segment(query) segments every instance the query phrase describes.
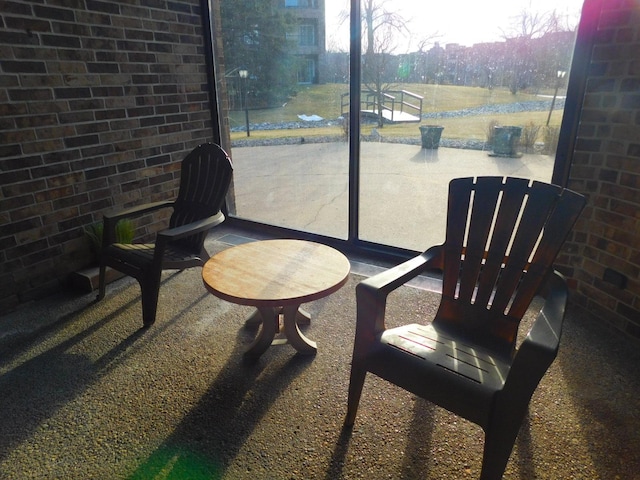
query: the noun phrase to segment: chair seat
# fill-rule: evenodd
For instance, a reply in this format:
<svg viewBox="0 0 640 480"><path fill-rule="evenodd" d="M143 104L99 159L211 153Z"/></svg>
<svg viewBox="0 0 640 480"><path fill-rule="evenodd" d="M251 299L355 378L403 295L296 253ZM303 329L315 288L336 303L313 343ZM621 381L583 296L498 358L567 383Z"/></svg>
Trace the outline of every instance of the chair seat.
<svg viewBox="0 0 640 480"><path fill-rule="evenodd" d="M502 359L479 347L467 344L437 329L432 325L409 324L404 326L387 330L381 335L380 342L421 359L439 369L444 369L485 388L495 391L502 389L510 367L509 359Z"/></svg>
<svg viewBox="0 0 640 480"><path fill-rule="evenodd" d="M405 389L485 428L490 420L487 414L497 395L502 391L511 366L510 360L493 355L479 347L470 345L436 329L433 325L410 324L384 331L377 339L377 347L372 350L368 359L369 371L400 386ZM468 402L471 397L474 401Z"/></svg>
<svg viewBox="0 0 640 480"><path fill-rule="evenodd" d="M115 243L110 245L106 248L106 252L109 257L134 266L143 267L151 265L154 255L155 244L151 243L145 244L125 244ZM198 262L202 260L199 255L178 247L168 244L164 251L163 260L163 264L168 265L174 263L182 263L192 261Z"/></svg>

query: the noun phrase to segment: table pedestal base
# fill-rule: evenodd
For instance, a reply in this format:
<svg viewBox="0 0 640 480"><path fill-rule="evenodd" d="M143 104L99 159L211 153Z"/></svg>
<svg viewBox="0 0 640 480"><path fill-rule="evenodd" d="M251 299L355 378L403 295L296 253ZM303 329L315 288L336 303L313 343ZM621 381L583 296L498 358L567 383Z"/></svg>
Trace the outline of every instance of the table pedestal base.
<svg viewBox="0 0 640 480"><path fill-rule="evenodd" d="M264 307L258 307L257 311L248 318L245 323L246 327L261 326L256 337L244 355L248 358L255 359L262 355L270 345L291 344L299 353L308 355L315 354L317 350L316 342L310 340L303 335L297 325L310 325L310 314L299 308L299 304L280 308ZM281 332L280 315L283 319L282 324L286 339L274 339L276 334Z"/></svg>

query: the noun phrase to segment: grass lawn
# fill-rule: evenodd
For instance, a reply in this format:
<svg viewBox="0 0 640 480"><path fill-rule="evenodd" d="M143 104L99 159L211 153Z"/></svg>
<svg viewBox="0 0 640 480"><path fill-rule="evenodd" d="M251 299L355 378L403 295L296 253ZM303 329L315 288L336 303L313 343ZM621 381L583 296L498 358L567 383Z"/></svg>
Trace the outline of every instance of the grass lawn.
<svg viewBox="0 0 640 480"><path fill-rule="evenodd" d="M341 94L348 92L348 84L302 85L298 94L281 107L249 111L250 124L266 123L299 122L298 115L318 115L326 119L335 119L340 116L340 108ZM528 93L511 94L508 90L499 89L489 90L476 87L471 87L413 84L400 86L404 89L423 96L423 113L459 110L485 105L540 100L538 96ZM523 126L531 122L537 125L545 125L548 112L523 112L525 113L481 115L456 118L437 119L421 122L444 125L443 138L485 140L490 122L495 121L502 125L516 125ZM259 130L251 131L251 137L256 139L289 137L339 135L343 134L342 128L337 126L308 129ZM418 123L385 125L380 134L390 137L404 137L419 136ZM232 127L245 125L244 112L234 111L230 113L230 123ZM562 111L555 110L551 118L550 126L560 126ZM232 140L246 138L246 132L232 132ZM362 132L367 135L373 126L363 124Z"/></svg>
<svg viewBox="0 0 640 480"><path fill-rule="evenodd" d="M437 124L445 127L442 133L442 138L457 139L463 139L486 140L490 122L495 121L502 125L509 125L524 126L531 122L535 125L545 126L548 112L521 112L523 113L484 116L484 115L442 119L427 122L423 120L422 124ZM393 125L387 125L382 129L377 130L384 136L393 137L419 136L418 124L397 124ZM553 112L549 126L560 126L562 114L559 110Z"/></svg>

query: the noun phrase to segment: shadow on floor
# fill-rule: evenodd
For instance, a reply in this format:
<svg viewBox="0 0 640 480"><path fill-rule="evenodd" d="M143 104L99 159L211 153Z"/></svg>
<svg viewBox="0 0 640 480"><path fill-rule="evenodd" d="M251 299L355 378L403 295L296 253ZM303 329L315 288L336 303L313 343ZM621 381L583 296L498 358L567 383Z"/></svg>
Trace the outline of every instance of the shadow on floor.
<svg viewBox="0 0 640 480"><path fill-rule="evenodd" d="M129 478L142 480L152 478L175 479L200 479L221 478L263 416L271 407L273 403L298 375L312 364L314 357L301 355L272 358L268 361L246 362L242 356L255 332L246 327L240 330L237 343L215 381L170 436L139 467ZM278 447L278 439L276 435L272 445L264 445L264 455L268 454L269 449ZM252 474L253 465L246 465L246 473L249 478ZM260 462L260 455L257 451L256 463Z"/></svg>

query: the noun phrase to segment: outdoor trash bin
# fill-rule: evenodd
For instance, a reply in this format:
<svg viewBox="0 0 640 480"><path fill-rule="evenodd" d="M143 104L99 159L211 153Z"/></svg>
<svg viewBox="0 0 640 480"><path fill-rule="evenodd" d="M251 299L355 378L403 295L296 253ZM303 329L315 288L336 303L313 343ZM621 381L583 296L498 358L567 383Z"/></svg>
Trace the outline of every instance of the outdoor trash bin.
<svg viewBox="0 0 640 480"><path fill-rule="evenodd" d="M492 145L494 155L499 156L503 156L514 157L518 156L518 146L522 131L522 127L512 126L495 126Z"/></svg>
<svg viewBox="0 0 640 480"><path fill-rule="evenodd" d="M424 125L419 127L421 135L422 148L429 149L438 149L442 132L444 128L443 126L428 125Z"/></svg>

